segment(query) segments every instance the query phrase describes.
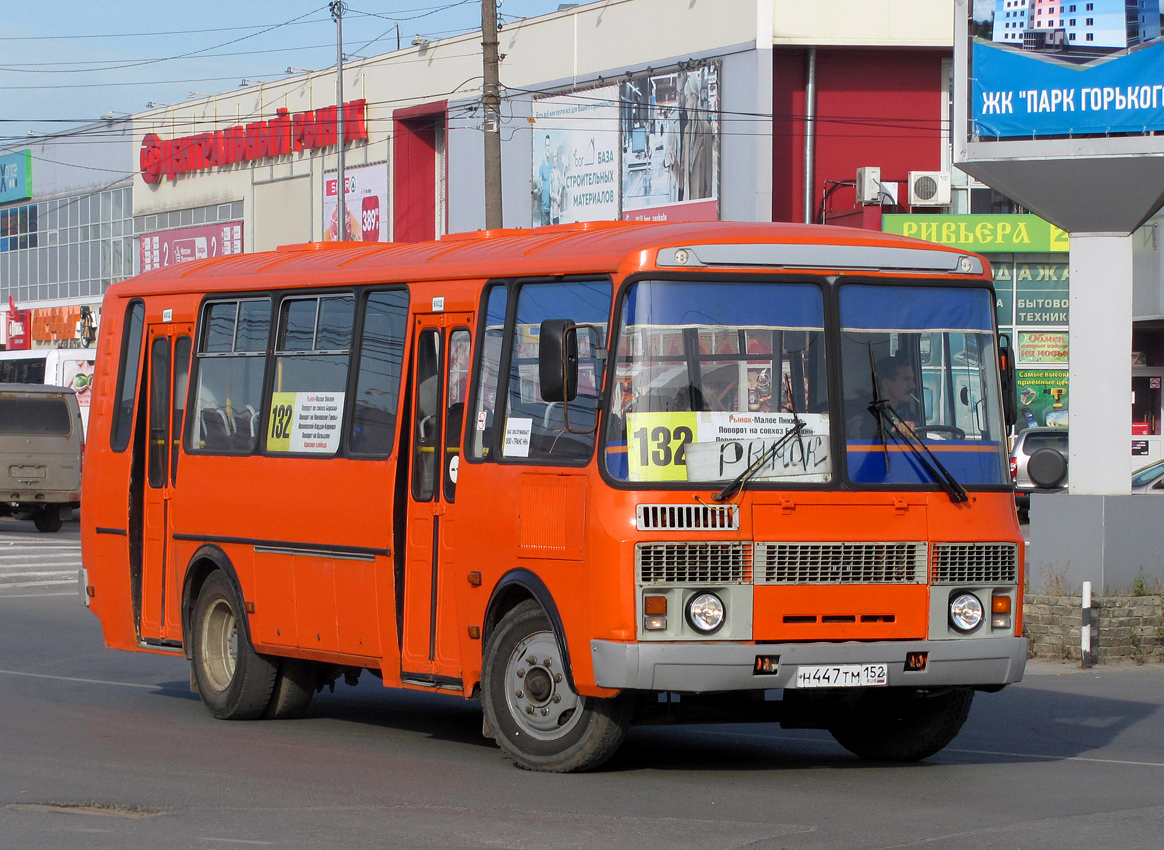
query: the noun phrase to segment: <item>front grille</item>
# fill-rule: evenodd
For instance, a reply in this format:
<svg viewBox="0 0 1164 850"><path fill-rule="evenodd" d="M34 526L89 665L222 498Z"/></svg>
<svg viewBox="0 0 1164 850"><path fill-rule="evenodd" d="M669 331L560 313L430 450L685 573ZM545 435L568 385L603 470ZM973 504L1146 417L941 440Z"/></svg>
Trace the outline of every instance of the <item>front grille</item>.
<svg viewBox="0 0 1164 850"><path fill-rule="evenodd" d="M756 544L757 583L772 584L919 584L925 582L927 546L922 542L869 542L853 543L831 542L771 542Z"/></svg>
<svg viewBox="0 0 1164 850"><path fill-rule="evenodd" d="M1017 583L1018 568L1017 547L1015 543L935 543L930 568L931 583L935 585L992 585Z"/></svg>
<svg viewBox="0 0 1164 850"><path fill-rule="evenodd" d="M636 568L640 583L650 585L675 584L715 585L720 584L749 584L752 580L752 548L750 543L736 542L677 542L673 543L641 543L636 545Z"/></svg>
<svg viewBox="0 0 1164 850"><path fill-rule="evenodd" d="M735 505L720 506L710 505L684 505L662 504L648 505L644 504L637 507L637 528L641 531L656 531L660 530L677 531L706 530L739 530L739 508Z"/></svg>

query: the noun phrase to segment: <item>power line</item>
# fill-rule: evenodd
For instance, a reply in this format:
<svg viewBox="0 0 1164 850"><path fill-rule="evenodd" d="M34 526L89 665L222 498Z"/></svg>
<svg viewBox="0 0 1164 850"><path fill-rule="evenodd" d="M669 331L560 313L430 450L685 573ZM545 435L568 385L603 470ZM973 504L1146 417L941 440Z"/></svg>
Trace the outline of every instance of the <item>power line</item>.
<svg viewBox="0 0 1164 850"><path fill-rule="evenodd" d="M95 68L45 70L41 73L85 73L106 70L118 70L155 64L162 62L199 56L213 50L250 39L303 19L328 7L320 7L283 23L274 25L250 34L209 47L169 57L132 62L119 65ZM21 68L0 67L0 71L7 71L17 73L31 73Z"/></svg>
<svg viewBox="0 0 1164 850"><path fill-rule="evenodd" d="M317 21L297 20L274 25L262 24L247 26L223 27L203 29L169 31L104 33L100 34L90 33L73 35L13 36L0 36L0 42L11 41L20 42L66 40L92 40L113 39L122 40L132 38L154 38L162 36L212 34L236 31L263 30L281 26L304 25L327 22L324 17ZM462 0L462 2L438 7L425 7L408 10L402 10L399 14L410 14L416 12L430 13L450 9L473 0ZM369 17L389 19L382 15L356 11L355 14L361 17ZM403 17L399 20L409 20Z"/></svg>

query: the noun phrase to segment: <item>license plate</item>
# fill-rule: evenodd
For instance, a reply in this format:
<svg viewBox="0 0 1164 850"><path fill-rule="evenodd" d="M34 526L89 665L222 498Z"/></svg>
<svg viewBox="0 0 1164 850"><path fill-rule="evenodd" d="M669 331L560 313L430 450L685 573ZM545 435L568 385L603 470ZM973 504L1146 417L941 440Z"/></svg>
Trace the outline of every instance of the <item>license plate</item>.
<svg viewBox="0 0 1164 850"><path fill-rule="evenodd" d="M871 687L870 686L888 686L887 664L846 664L842 665L824 665L802 666L797 669L795 687L800 688Z"/></svg>

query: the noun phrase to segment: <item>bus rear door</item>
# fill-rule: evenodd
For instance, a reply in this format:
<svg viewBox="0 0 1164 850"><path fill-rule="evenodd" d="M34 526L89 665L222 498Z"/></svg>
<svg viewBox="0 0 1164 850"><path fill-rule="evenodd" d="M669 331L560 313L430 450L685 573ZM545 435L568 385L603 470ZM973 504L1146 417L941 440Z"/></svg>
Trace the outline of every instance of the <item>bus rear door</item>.
<svg viewBox="0 0 1164 850"><path fill-rule="evenodd" d="M455 520L455 489L458 470L470 348L471 315L463 313L442 313L416 316L413 326L412 406L410 432L410 477L407 504L403 617L402 680L432 686L459 687L460 674L454 604L455 594L451 585L452 551L444 546L442 526Z"/></svg>
<svg viewBox="0 0 1164 850"><path fill-rule="evenodd" d="M171 517L170 509L177 473L178 454L186 401L192 338L191 324L166 324L148 325L147 348L147 385L146 472L142 502L142 579L140 636L146 640L177 638L181 635L177 608L168 614L174 625L167 627L166 587L173 579L172 552L170 542Z"/></svg>

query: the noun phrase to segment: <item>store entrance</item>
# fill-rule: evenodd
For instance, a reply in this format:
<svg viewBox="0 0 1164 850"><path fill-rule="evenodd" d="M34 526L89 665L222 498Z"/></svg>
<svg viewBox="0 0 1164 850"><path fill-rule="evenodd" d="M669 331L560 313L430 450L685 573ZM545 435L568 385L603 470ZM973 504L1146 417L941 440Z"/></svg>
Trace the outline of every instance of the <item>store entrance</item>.
<svg viewBox="0 0 1164 850"><path fill-rule="evenodd" d="M1164 436L1161 428L1164 411L1162 404L1164 381L1164 368L1133 367L1132 382L1132 414L1131 465L1134 470L1164 457Z"/></svg>

